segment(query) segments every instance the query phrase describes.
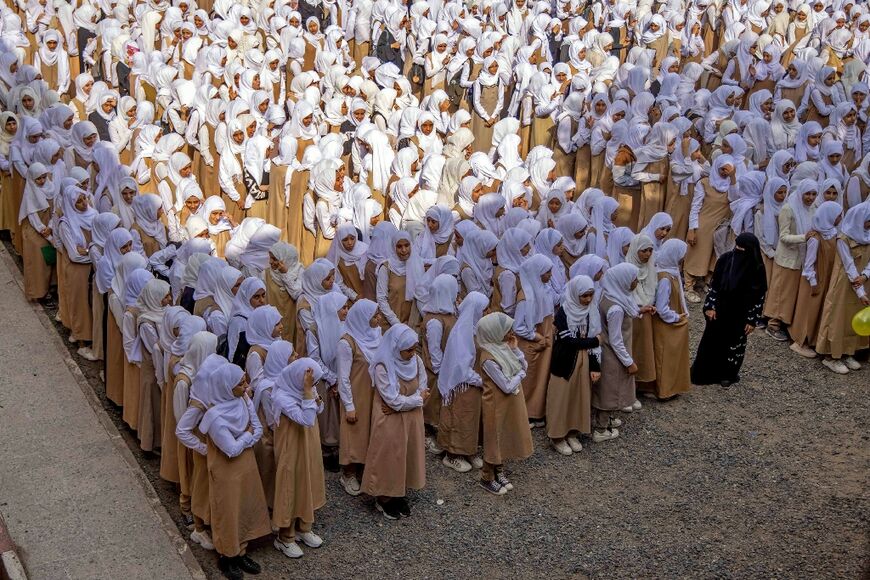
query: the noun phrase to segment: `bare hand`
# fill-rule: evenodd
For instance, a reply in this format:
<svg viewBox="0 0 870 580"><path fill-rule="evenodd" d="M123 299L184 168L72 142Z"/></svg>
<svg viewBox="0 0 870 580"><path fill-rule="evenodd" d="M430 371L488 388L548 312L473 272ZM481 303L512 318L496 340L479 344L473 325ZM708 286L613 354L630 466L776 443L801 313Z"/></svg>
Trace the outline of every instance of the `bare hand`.
<svg viewBox="0 0 870 580"><path fill-rule="evenodd" d="M690 229L687 233L686 241L689 246L695 246L697 242L697 235L695 229Z"/></svg>
<svg viewBox="0 0 870 580"><path fill-rule="evenodd" d="M246 430L249 433L253 435L254 433L253 425L251 424L249 424Z"/></svg>
<svg viewBox="0 0 870 580"><path fill-rule="evenodd" d="M750 324L746 324L744 329L745 335L749 335L750 334L754 331L756 327L754 325Z"/></svg>
<svg viewBox="0 0 870 580"><path fill-rule="evenodd" d="M381 406L382 413L385 415L389 415L394 413L393 409L389 407L386 403L382 403Z"/></svg>
<svg viewBox="0 0 870 580"><path fill-rule="evenodd" d="M599 372L590 372L590 376L591 382L596 383L600 379L601 373Z"/></svg>
<svg viewBox="0 0 870 580"><path fill-rule="evenodd" d="M716 311L712 309L705 311L705 316L710 320L716 320Z"/></svg>
<svg viewBox="0 0 870 580"><path fill-rule="evenodd" d="M857 277L852 283L853 288L857 289L858 288L866 283L868 279L867 276L862 274Z"/></svg>
<svg viewBox="0 0 870 580"><path fill-rule="evenodd" d="M347 411L346 414L346 422L350 424L355 424L357 421L357 416L355 410L353 411Z"/></svg>
<svg viewBox="0 0 870 580"><path fill-rule="evenodd" d="M426 389L421 392L421 395L424 402L427 401L431 394L431 390L430 389Z"/></svg>
<svg viewBox="0 0 870 580"><path fill-rule="evenodd" d="M626 371L629 375L633 375L637 373L638 371L638 367L636 363L632 363L629 367L627 367Z"/></svg>
<svg viewBox="0 0 870 580"><path fill-rule="evenodd" d="M237 204L238 208L244 210L245 208L245 200L244 198L240 196L238 200L236 202L236 206Z"/></svg>
<svg viewBox="0 0 870 580"><path fill-rule="evenodd" d="M78 254L81 256L87 256L88 254L87 250L79 246L78 245L77 250Z"/></svg>
<svg viewBox="0 0 870 580"><path fill-rule="evenodd" d="M310 391L313 387L314 382L313 377L313 368L307 368L304 374L303 381L303 389L306 391Z"/></svg>
<svg viewBox="0 0 870 580"><path fill-rule="evenodd" d="M811 296L816 296L820 294L820 287L818 284L811 286Z"/></svg>

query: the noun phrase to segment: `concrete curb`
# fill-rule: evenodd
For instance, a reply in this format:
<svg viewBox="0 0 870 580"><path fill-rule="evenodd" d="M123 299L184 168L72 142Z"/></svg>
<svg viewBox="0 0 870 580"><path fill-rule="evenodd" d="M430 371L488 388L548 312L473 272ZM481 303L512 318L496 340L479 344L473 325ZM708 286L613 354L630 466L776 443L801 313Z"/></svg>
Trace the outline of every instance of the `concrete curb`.
<svg viewBox="0 0 870 580"><path fill-rule="evenodd" d="M0 579L5 580L27 580L27 574L15 550L15 546L12 540L1 514L0 517Z"/></svg>
<svg viewBox="0 0 870 580"><path fill-rule="evenodd" d="M197 580L205 580L207 577L167 511L162 504L155 490L145 475L121 434L104 409L99 399L76 362L70 355L66 345L45 312L38 304L30 303L31 309L35 312L43 327L50 331L54 345L63 361L71 372L84 396L118 452L130 467L143 489L151 509L190 573L191 577ZM0 243L0 255L5 266L9 271L15 283L23 294L23 278L13 258L5 247ZM5 525L0 517L0 551L4 550L2 542ZM26 580L27 578L22 565L21 576L9 576L9 580ZM21 567L21 563L13 552L14 559ZM1 574L0 580L7 580ZM6 552L3 556L5 565Z"/></svg>

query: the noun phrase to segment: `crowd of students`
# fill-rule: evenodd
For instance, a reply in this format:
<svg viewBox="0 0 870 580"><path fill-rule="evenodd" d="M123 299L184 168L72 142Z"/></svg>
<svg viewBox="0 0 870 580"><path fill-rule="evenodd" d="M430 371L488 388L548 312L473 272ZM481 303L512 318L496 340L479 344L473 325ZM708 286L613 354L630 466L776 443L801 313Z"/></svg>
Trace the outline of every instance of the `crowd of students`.
<svg viewBox="0 0 870 580"><path fill-rule="evenodd" d="M179 484L181 512L192 522L191 540L220 554L221 569L231 579L260 569L246 553L247 541L275 532L275 547L290 558L322 543L312 529L315 511L325 503L323 467L341 469L340 483L350 496L366 493L389 520L411 514L406 491L425 486L425 452L443 454L443 465L460 473L479 469L481 488L500 496L514 489L503 465L533 454L531 428L544 428L554 450L566 456L620 436L621 414L641 411L640 393L666 401L693 385L737 383L748 334L757 328L840 375L861 369L853 354L870 346L848 323L870 300L870 133L867 129L870 11L852 0L753 0L585 1L211 0L29 0L0 8L0 223L23 259L26 298L58 305L58 318L87 360L103 360L106 392L146 451L160 452L161 477ZM688 304L702 302L706 325L695 362L690 366Z"/></svg>

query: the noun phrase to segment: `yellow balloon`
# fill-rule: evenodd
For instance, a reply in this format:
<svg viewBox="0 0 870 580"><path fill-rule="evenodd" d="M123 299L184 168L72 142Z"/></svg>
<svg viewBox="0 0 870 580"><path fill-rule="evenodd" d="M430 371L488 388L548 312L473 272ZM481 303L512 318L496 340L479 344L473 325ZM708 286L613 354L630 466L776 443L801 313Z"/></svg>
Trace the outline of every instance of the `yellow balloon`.
<svg viewBox="0 0 870 580"><path fill-rule="evenodd" d="M855 314L852 320L852 329L860 336L870 336L870 305L862 310Z"/></svg>

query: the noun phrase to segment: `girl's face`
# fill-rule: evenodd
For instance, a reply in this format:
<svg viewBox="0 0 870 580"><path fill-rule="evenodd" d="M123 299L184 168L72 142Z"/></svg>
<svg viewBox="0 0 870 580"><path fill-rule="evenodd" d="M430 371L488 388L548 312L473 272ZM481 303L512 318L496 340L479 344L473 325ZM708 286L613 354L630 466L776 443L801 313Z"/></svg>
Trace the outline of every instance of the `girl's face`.
<svg viewBox="0 0 870 580"><path fill-rule="evenodd" d="M574 234L574 239L578 240L583 239L583 238L586 234L586 232L587 228L585 226L584 228L578 231Z"/></svg>
<svg viewBox="0 0 870 580"><path fill-rule="evenodd" d="M437 220L430 217L426 217L426 221L427 227L432 234L436 233L440 227L440 223Z"/></svg>
<svg viewBox="0 0 870 580"><path fill-rule="evenodd" d="M322 280L321 285L324 290L331 291L334 285L335 277L335 272L333 269L327 277Z"/></svg>
<svg viewBox="0 0 870 580"><path fill-rule="evenodd" d="M611 117L615 123L625 118L625 112L623 111L618 111L612 115Z"/></svg>
<svg viewBox="0 0 870 580"><path fill-rule="evenodd" d="M559 212L562 206L562 202L556 198L554 198L549 200L547 204L548 208L553 215Z"/></svg>
<svg viewBox="0 0 870 580"><path fill-rule="evenodd" d="M258 109L261 114L265 114L269 106L269 100L267 99L265 100L264 100L258 105Z"/></svg>
<svg viewBox="0 0 870 580"><path fill-rule="evenodd" d="M480 182L474 189L471 194L471 198L476 204L482 194L483 190L483 186Z"/></svg>
<svg viewBox="0 0 870 580"><path fill-rule="evenodd" d="M132 240L131 240L119 248L119 254L124 255L128 253L132 250Z"/></svg>
<svg viewBox="0 0 870 580"><path fill-rule="evenodd" d="M817 196L817 192L813 190L806 192L802 195L802 200L805 206L810 207L814 203Z"/></svg>
<svg viewBox="0 0 870 580"><path fill-rule="evenodd" d="M342 239L341 243L344 249L349 252L353 250L357 242L357 239L355 235L348 235Z"/></svg>
<svg viewBox="0 0 870 580"><path fill-rule="evenodd" d="M596 115L601 116L606 112L607 108L607 104L602 100L600 100L595 103L594 108Z"/></svg>
<svg viewBox="0 0 870 580"><path fill-rule="evenodd" d="M46 46L49 50L53 52L57 47L57 41L55 40L51 40L47 41Z"/></svg>
<svg viewBox="0 0 870 580"><path fill-rule="evenodd" d="M670 73L679 73L679 64L678 62L674 62L668 69L669 74Z"/></svg>
<svg viewBox="0 0 870 580"><path fill-rule="evenodd" d="M730 174L732 170L733 169L731 165L726 164L721 167L720 167L718 172L720 177L724 179L725 178L729 177Z"/></svg>
<svg viewBox="0 0 870 580"><path fill-rule="evenodd" d="M772 58L772 54L768 52L765 52L763 55L763 62L767 63L768 64L771 62Z"/></svg>
<svg viewBox="0 0 870 580"><path fill-rule="evenodd" d="M777 203L781 203L785 200L787 193L787 187L782 185L774 194L774 198Z"/></svg>
<svg viewBox="0 0 870 580"><path fill-rule="evenodd" d="M192 163L190 163L181 168L179 172L182 178L187 178L191 176L192 174Z"/></svg>
<svg viewBox="0 0 870 580"><path fill-rule="evenodd" d="M590 291L586 293L581 295L580 294L578 301L582 306L586 306L590 305L594 297L594 291Z"/></svg>
<svg viewBox="0 0 870 580"><path fill-rule="evenodd" d="M371 328L376 328L380 326L381 320L381 314L379 310L376 310L374 315L372 317L369 322Z"/></svg>
<svg viewBox="0 0 870 580"><path fill-rule="evenodd" d="M210 213L208 219L211 225L217 225L223 216L224 214L224 210L215 210Z"/></svg>
<svg viewBox="0 0 870 580"><path fill-rule="evenodd" d="M434 123L428 120L421 124L420 128L422 133L427 136L431 134L434 129Z"/></svg>
<svg viewBox="0 0 870 580"><path fill-rule="evenodd" d="M728 154L730 155L733 151L732 147L730 145L727 141L723 141L721 145L721 149L723 154Z"/></svg>
<svg viewBox="0 0 870 580"><path fill-rule="evenodd" d="M200 199L195 196L191 196L185 200L185 206L190 213L196 213L200 208L202 203Z"/></svg>
<svg viewBox="0 0 870 580"><path fill-rule="evenodd" d="M439 105L439 111L443 113L448 111L450 107L450 103L449 99L444 99Z"/></svg>
<svg viewBox="0 0 870 580"><path fill-rule="evenodd" d="M264 289L259 289L249 300L249 305L255 309L260 307L266 304L266 294Z"/></svg>
<svg viewBox="0 0 870 580"><path fill-rule="evenodd" d="M249 138L251 138L254 136L256 129L256 122L252 122L246 129L246 133Z"/></svg>
<svg viewBox="0 0 870 580"><path fill-rule="evenodd" d="M300 20L296 17L292 17L289 21L290 26L295 28L299 26L300 26Z"/></svg>
<svg viewBox="0 0 870 580"><path fill-rule="evenodd" d="M847 126L851 126L855 124L857 120L857 113L853 110L843 117L843 121Z"/></svg>
<svg viewBox="0 0 870 580"><path fill-rule="evenodd" d="M318 24L314 21L309 21L307 25L307 30L312 34L316 34L318 31Z"/></svg>
<svg viewBox="0 0 870 580"><path fill-rule="evenodd" d="M562 255L564 251L564 244L562 240L560 240L552 249L553 254L556 256L562 256Z"/></svg>
<svg viewBox="0 0 870 580"><path fill-rule="evenodd" d="M161 301L161 305L165 307L171 305L172 303L172 298L171 293L167 293L163 298Z"/></svg>
<svg viewBox="0 0 870 580"><path fill-rule="evenodd" d="M270 251L268 255L269 259L269 264L271 269L276 271L280 271L280 270L283 265L280 260L278 260Z"/></svg>
<svg viewBox="0 0 870 580"><path fill-rule="evenodd" d="M630 286L630 288L632 291L636 288L638 284L638 280L635 278Z"/></svg>
<svg viewBox="0 0 870 580"><path fill-rule="evenodd" d="M729 106L733 106L735 98L734 93L730 93L726 99L726 104Z"/></svg>
<svg viewBox="0 0 870 580"><path fill-rule="evenodd" d="M799 73L796 67L792 64L790 64L787 69L788 76L792 79L797 79L799 75Z"/></svg>
<svg viewBox="0 0 870 580"><path fill-rule="evenodd" d="M665 239L668 235L672 228L669 224L668 226L661 227L656 229L654 234L656 239L660 241Z"/></svg>
<svg viewBox="0 0 870 580"><path fill-rule="evenodd" d="M87 95L90 95L94 82L95 81L87 81L82 87L83 92Z"/></svg>
<svg viewBox="0 0 870 580"><path fill-rule="evenodd" d="M272 337L278 339L276 338L280 338L283 332L283 322L279 321L275 326L272 333Z"/></svg>
<svg viewBox="0 0 870 580"><path fill-rule="evenodd" d="M7 120L4 128L7 133L13 136L17 131L18 126L17 122L13 117ZM70 127L72 124L72 116L70 119ZM68 128L66 125L66 123L64 128Z"/></svg>
<svg viewBox="0 0 870 580"><path fill-rule="evenodd" d="M859 91L853 89L852 95L852 99L855 104L857 110L863 108L863 104L867 97L867 93Z"/></svg>
<svg viewBox="0 0 870 580"><path fill-rule="evenodd" d="M542 274L540 278L542 283L549 283L549 282L552 277L552 270L548 270L548 271L543 274Z"/></svg>
<svg viewBox="0 0 870 580"><path fill-rule="evenodd" d="M231 289L231 291L234 296L237 294L240 287L244 280L244 276L240 276L237 280L234 285Z"/></svg>
<svg viewBox="0 0 870 580"><path fill-rule="evenodd" d="M669 143L669 144L667 148L669 154L673 153L675 149L676 143L676 138Z"/></svg>
<svg viewBox="0 0 870 580"><path fill-rule="evenodd" d="M827 156L828 160L831 165L836 166L840 161L842 157L843 156L839 153L834 153L834 154Z"/></svg>
<svg viewBox="0 0 870 580"><path fill-rule="evenodd" d="M403 361L407 361L411 360L416 353L416 346L403 350L399 352L400 356Z"/></svg>
<svg viewBox="0 0 870 580"><path fill-rule="evenodd" d="M24 95L22 98L22 105L28 110L32 110L34 105L34 99L29 95Z"/></svg>
<svg viewBox="0 0 870 580"><path fill-rule="evenodd" d="M661 119L662 113L660 107L657 105L655 105L650 108L648 113L649 119L651 124L653 124Z"/></svg>
<svg viewBox="0 0 870 580"><path fill-rule="evenodd" d="M825 79L824 84L829 87L833 86L837 80L836 73L832 73L827 77Z"/></svg>
<svg viewBox="0 0 870 580"><path fill-rule="evenodd" d="M233 132L232 137L233 141L238 145L242 144L244 140L244 132L240 131L237 131Z"/></svg>
<svg viewBox="0 0 870 580"><path fill-rule="evenodd" d="M521 255L525 257L526 255L527 257L531 250L531 245L529 244L525 244L520 250Z"/></svg>
<svg viewBox="0 0 870 580"><path fill-rule="evenodd" d="M648 248L637 251L637 256L639 261L644 264L648 262L652 256L653 250L652 248Z"/></svg>
<svg viewBox="0 0 870 580"><path fill-rule="evenodd" d="M261 87L261 82L259 74L258 74L253 77L252 82L252 86L255 90L259 90Z"/></svg>
<svg viewBox="0 0 870 580"><path fill-rule="evenodd" d="M108 98L101 106L102 110L107 114L111 112L116 106L116 102L114 98Z"/></svg>
<svg viewBox="0 0 870 580"><path fill-rule="evenodd" d="M497 62L493 62L488 69L488 70L491 75L495 75L498 71L499 67ZM566 75L562 74L561 76L563 77ZM562 80L560 80L560 82L565 82ZM557 78L558 80L558 76L557 74Z"/></svg>
<svg viewBox="0 0 870 580"><path fill-rule="evenodd" d="M305 127L309 127L313 121L313 114L307 116L302 119L302 125Z"/></svg>
<svg viewBox="0 0 870 580"><path fill-rule="evenodd" d="M837 201L839 196L836 188L832 187L826 190L823 195L825 201Z"/></svg>
<svg viewBox="0 0 870 580"><path fill-rule="evenodd" d="M409 241L405 239L401 239L396 243L395 247L398 258L402 261L406 261L410 257L411 249L411 245Z"/></svg>
<svg viewBox="0 0 870 580"><path fill-rule="evenodd" d="M603 276L604 270L602 269L598 273L597 272L593 278L593 282L594 280L595 282L600 281Z"/></svg>
<svg viewBox="0 0 870 580"><path fill-rule="evenodd" d="M80 195L76 200L74 206L77 211L83 212L87 209L88 205L88 200L86 195Z"/></svg>
<svg viewBox="0 0 870 580"><path fill-rule="evenodd" d="M247 386L247 382L244 376L242 379L232 390L233 395L237 398L241 398L245 393Z"/></svg>
<svg viewBox="0 0 870 580"><path fill-rule="evenodd" d="M446 53L447 49L447 44L445 43L441 43L436 46L436 52L440 54Z"/></svg>
<svg viewBox="0 0 870 580"><path fill-rule="evenodd" d="M347 301L338 312L337 314L340 321L344 322L346 319L348 311L350 307L350 303L351 302Z"/></svg>
<svg viewBox="0 0 870 580"><path fill-rule="evenodd" d="M41 175L34 179L35 184L40 187L42 187L46 182L48 178L48 173Z"/></svg>
<svg viewBox="0 0 870 580"><path fill-rule="evenodd" d="M369 221L371 227L373 227L377 225L380 221L381 220L381 216L376 214L376 215L372 216Z"/></svg>
<svg viewBox="0 0 870 580"><path fill-rule="evenodd" d="M353 111L353 116L357 123L361 123L364 119L366 115L366 110L364 109L358 109ZM304 124L304 119L303 122Z"/></svg>
<svg viewBox="0 0 870 580"><path fill-rule="evenodd" d="M35 134L28 137L28 142L32 144L37 144L42 137L42 133L37 133L39 134ZM95 138L94 141L96 140Z"/></svg>

